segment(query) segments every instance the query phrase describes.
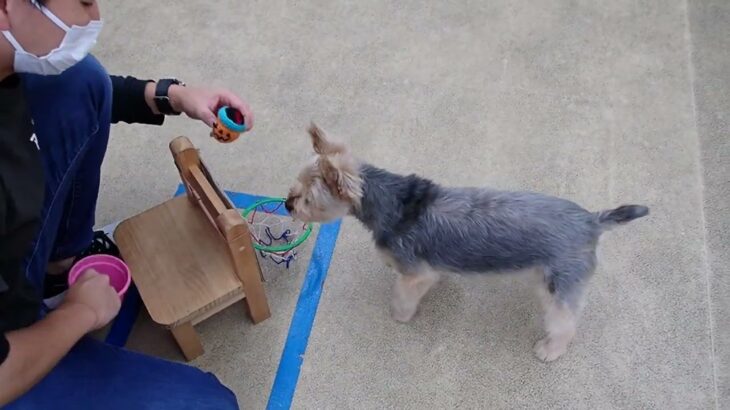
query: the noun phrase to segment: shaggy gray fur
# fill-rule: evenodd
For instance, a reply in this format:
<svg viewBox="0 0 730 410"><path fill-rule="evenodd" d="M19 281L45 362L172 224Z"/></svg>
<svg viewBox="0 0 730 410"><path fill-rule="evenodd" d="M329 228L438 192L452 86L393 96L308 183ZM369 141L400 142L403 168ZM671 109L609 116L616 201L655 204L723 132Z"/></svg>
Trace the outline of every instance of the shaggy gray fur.
<svg viewBox="0 0 730 410"><path fill-rule="evenodd" d="M545 283L550 293L569 305L578 302L583 283L591 276L596 264L596 248L599 236L613 225L625 223L648 214L648 207L631 205L597 213L588 211L568 200L530 192L509 192L478 188L447 188L415 175L402 176L368 165L362 165L359 173L363 181L363 195L360 207L352 212L373 234L377 246L388 251L405 274L418 272L420 263L426 263L436 269L458 272L477 272L500 271L539 267L543 269Z"/></svg>

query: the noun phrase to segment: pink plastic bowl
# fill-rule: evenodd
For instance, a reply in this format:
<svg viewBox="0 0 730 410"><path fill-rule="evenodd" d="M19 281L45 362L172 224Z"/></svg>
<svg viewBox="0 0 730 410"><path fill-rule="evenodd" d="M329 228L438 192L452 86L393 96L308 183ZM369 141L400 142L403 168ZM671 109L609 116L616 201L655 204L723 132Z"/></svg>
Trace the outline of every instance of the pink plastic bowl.
<svg viewBox="0 0 730 410"><path fill-rule="evenodd" d="M121 298L124 295L131 283L131 276L129 268L121 259L108 255L92 255L79 260L71 269L69 273L68 280L69 286L73 285L81 274L89 269L94 269L99 273L109 276L110 284Z"/></svg>

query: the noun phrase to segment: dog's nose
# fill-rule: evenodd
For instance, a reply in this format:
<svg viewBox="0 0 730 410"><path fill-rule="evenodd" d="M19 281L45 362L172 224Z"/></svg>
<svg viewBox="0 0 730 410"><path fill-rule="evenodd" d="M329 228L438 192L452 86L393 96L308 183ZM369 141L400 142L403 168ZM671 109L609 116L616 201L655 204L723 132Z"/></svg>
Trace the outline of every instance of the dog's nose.
<svg viewBox="0 0 730 410"><path fill-rule="evenodd" d="M287 198L285 202L285 207L288 212L291 213L292 209L293 211L293 206L291 198Z"/></svg>

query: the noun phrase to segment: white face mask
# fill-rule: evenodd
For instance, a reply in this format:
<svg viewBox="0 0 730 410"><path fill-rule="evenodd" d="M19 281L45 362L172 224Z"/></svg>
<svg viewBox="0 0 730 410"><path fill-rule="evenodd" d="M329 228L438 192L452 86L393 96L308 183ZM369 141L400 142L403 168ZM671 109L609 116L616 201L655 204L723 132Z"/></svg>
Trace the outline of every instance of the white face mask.
<svg viewBox="0 0 730 410"><path fill-rule="evenodd" d="M14 71L18 73L28 73L44 75L56 75L75 65L86 57L96 42L102 27L102 20L93 20L84 26L68 26L49 10L34 1L35 6L56 25L65 32L64 38L59 46L44 56L40 57L27 52L24 49L9 31L2 31L2 33L15 49L14 62Z"/></svg>

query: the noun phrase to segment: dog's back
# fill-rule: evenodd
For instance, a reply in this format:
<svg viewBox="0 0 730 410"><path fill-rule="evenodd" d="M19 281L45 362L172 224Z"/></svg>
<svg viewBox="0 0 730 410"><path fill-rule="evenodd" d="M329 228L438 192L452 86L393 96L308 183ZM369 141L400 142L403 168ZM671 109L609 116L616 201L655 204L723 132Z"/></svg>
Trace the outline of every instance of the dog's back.
<svg viewBox="0 0 730 410"><path fill-rule="evenodd" d="M425 233L415 245L424 251L420 254L432 266L451 270L476 272L523 268L546 263L551 259L565 254L577 252L594 245L602 229L594 214L567 200L528 192L507 192L484 189L454 188L441 188L441 192L425 214L421 226Z"/></svg>
<svg viewBox="0 0 730 410"><path fill-rule="evenodd" d="M599 235L612 224L623 223L649 213L645 207L628 206L598 213L590 212L568 200L530 192L510 192L476 188L445 188L417 176L400 176L372 167L364 167L365 188L363 205L371 209L364 221L373 230L377 245L388 249L401 264L409 265L424 261L435 268L463 272L477 272L519 269L539 265L547 265L555 259L592 257Z"/></svg>

